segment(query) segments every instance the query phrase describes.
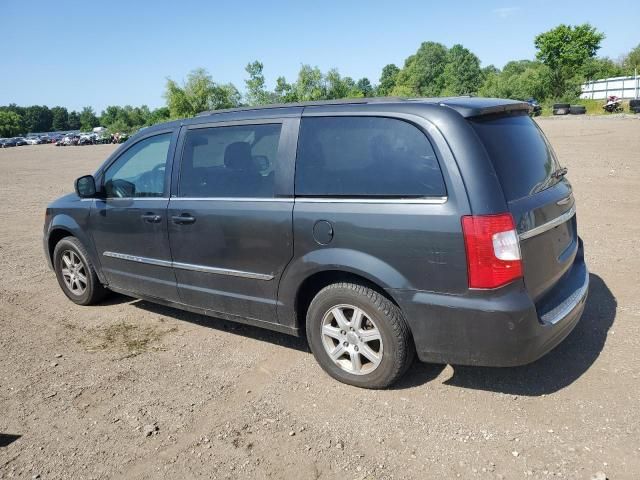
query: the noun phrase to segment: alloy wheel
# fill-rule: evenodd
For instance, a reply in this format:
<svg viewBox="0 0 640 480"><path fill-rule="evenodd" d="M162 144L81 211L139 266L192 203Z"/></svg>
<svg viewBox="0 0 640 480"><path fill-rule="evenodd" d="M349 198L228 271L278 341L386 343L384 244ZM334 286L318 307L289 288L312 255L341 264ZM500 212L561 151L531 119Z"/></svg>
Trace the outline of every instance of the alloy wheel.
<svg viewBox="0 0 640 480"><path fill-rule="evenodd" d="M65 250L61 257L61 273L65 284L71 293L77 296L83 295L87 287L87 274L85 266L78 254L71 250Z"/></svg>
<svg viewBox="0 0 640 480"><path fill-rule="evenodd" d="M322 323L322 342L327 355L338 367L347 372L356 375L364 375L372 372L381 364L383 353L383 344L381 334L373 319L361 309L353 305L343 304L333 307L325 313Z"/></svg>

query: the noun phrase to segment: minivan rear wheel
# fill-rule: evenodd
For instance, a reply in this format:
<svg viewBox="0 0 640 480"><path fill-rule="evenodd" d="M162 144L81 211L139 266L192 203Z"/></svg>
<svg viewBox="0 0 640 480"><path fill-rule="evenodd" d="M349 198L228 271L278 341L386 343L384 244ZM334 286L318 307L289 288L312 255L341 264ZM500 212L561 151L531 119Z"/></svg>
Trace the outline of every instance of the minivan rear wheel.
<svg viewBox="0 0 640 480"><path fill-rule="evenodd" d="M385 297L374 290L359 284L343 282L329 285L321 290L312 301L307 312L306 332L309 344L314 356L322 368L332 377L342 382L359 387L376 389L388 387L401 377L410 365L414 356L414 346L409 329L400 309Z"/></svg>
<svg viewBox="0 0 640 480"><path fill-rule="evenodd" d="M92 264L90 262L86 250L79 240L74 237L65 237L56 244L53 256L53 263L58 282L65 295L72 301L79 305L89 305L97 303L105 297L107 290L101 283Z"/></svg>

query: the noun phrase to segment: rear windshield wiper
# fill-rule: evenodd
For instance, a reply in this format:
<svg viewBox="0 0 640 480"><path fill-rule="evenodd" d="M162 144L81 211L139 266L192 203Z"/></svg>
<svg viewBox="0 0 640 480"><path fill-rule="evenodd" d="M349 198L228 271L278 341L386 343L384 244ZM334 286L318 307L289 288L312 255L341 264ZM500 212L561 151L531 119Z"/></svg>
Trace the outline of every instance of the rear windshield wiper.
<svg viewBox="0 0 640 480"><path fill-rule="evenodd" d="M562 178L563 177L567 174L568 170L567 167L562 167L557 169L551 174L551 178L558 179Z"/></svg>

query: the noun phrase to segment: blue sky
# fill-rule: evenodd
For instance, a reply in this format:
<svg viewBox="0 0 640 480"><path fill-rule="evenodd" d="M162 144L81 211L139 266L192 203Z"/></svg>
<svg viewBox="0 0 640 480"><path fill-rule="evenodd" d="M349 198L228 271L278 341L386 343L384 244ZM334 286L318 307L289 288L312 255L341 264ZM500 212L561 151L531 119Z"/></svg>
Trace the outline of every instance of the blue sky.
<svg viewBox="0 0 640 480"><path fill-rule="evenodd" d="M264 63L267 82L271 88L279 74L293 81L302 62L318 66L324 71L335 66L343 74L357 79L365 76L376 84L382 67L390 62L399 65L425 41L438 41L449 47L459 42L479 56L484 66L491 64L501 67L509 60L535 57L534 36L561 23L590 23L607 35L598 54L618 58L640 42L640 0L616 0L615 5L593 0L481 1L312 1L227 1L105 0L89 1L1 0L0 21L4 50L0 67L0 103L62 105L74 110L90 104L98 111L111 104L148 105L153 108L164 104L162 94L167 76L180 81L195 67L205 67L218 82L232 82L243 91L246 63L258 59Z"/></svg>

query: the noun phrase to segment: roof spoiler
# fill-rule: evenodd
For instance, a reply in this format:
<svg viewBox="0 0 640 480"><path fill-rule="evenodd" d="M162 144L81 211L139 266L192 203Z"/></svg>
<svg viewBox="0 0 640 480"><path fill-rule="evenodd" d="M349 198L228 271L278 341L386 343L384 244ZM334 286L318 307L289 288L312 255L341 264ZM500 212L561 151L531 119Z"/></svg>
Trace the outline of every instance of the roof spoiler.
<svg viewBox="0 0 640 480"><path fill-rule="evenodd" d="M441 106L445 106L454 109L464 117L469 118L506 113L521 111L528 111L530 107L528 103L509 100L501 100L495 103L491 103L487 102L476 105L468 104L463 104L455 102L449 102L445 101L440 103Z"/></svg>

